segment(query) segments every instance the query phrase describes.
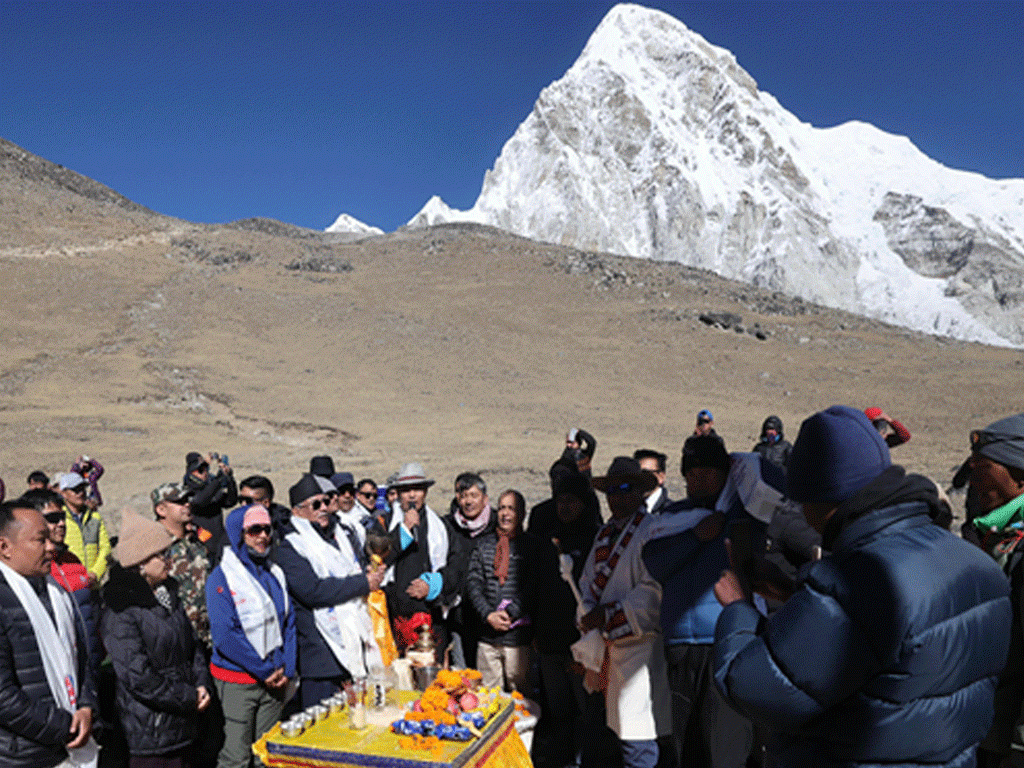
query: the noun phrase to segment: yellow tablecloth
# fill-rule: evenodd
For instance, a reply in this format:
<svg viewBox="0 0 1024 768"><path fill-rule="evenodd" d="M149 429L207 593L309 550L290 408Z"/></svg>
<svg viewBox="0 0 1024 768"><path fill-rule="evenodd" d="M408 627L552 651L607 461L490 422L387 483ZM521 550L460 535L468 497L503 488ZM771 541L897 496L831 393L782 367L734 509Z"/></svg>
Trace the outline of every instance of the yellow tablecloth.
<svg viewBox="0 0 1024 768"><path fill-rule="evenodd" d="M253 745L253 751L268 768L485 768L530 768L532 763L520 737L515 728L514 705L510 699L486 724L481 736L467 742L442 742L434 751L401 749L398 736L385 727L370 727L359 731L349 728L348 711L333 716L312 726L299 736L291 739L284 737L278 724ZM411 692L396 692L402 704L419 696Z"/></svg>

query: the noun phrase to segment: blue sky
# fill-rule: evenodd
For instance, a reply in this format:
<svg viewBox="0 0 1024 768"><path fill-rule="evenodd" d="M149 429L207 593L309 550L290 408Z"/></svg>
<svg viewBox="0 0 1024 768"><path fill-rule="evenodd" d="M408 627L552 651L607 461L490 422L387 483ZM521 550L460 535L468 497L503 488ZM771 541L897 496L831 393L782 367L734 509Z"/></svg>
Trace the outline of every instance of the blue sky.
<svg viewBox="0 0 1024 768"><path fill-rule="evenodd" d="M389 231L408 221L434 193L458 209L472 206L486 172L545 86L567 71L612 3L555 1L485 2L331 2L15 2L0 0L0 137L104 183L153 210L194 221L223 222L259 215L322 230L342 211ZM1001 178L1024 178L1024 1L1011 2L652 2L715 44L729 49L759 84L802 120L825 127L856 118L908 137L925 153L949 166Z"/></svg>

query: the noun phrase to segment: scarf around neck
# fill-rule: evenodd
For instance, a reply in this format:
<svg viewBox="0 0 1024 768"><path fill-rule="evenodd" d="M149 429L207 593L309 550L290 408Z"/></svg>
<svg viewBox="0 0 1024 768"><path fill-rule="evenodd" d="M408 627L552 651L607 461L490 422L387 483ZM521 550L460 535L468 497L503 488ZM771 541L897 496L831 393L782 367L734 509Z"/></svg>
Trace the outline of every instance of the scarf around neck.
<svg viewBox="0 0 1024 768"><path fill-rule="evenodd" d="M454 515L457 524L464 530L468 532L471 538L477 536L486 529L491 519L492 511L490 504L487 504L478 516L473 519L466 518L463 514L460 507L456 509Z"/></svg>
<svg viewBox="0 0 1024 768"><path fill-rule="evenodd" d="M510 545L511 539L515 538L518 532L514 530L510 533L505 533L497 529L495 532L498 538L494 561L494 573L498 580L500 585L504 586L508 576L510 561Z"/></svg>
<svg viewBox="0 0 1024 768"><path fill-rule="evenodd" d="M77 674L78 648L74 622L74 610L69 597L52 579L46 579L45 586L53 612L52 618L29 580L0 561L0 572L25 611L29 619L42 661L49 690L57 706L73 715L77 709L81 683ZM85 768L95 768L98 762L98 747L91 735L86 744L69 752L69 764Z"/></svg>

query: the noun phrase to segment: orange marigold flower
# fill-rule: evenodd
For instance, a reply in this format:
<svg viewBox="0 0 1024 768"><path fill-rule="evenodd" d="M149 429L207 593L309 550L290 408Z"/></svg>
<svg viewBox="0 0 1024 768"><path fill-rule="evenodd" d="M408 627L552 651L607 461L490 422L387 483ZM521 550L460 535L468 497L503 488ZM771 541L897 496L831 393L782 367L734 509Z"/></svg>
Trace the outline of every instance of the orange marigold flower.
<svg viewBox="0 0 1024 768"><path fill-rule="evenodd" d="M439 688L431 686L421 695L420 703L424 710L431 709L446 710L449 701L449 697L447 693Z"/></svg>
<svg viewBox="0 0 1024 768"><path fill-rule="evenodd" d="M434 685L449 691L457 689L463 685L462 675L456 672L449 670L440 670L435 678Z"/></svg>

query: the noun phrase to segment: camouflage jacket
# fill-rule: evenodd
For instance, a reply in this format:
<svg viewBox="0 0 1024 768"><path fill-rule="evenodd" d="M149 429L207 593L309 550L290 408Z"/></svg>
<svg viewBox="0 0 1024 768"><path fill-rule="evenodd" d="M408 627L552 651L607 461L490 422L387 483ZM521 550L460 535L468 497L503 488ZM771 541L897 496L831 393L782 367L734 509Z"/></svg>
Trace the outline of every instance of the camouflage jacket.
<svg viewBox="0 0 1024 768"><path fill-rule="evenodd" d="M205 586L206 580L212 570L208 552L196 531L189 531L185 536L174 540L168 549L171 565L170 575L179 583L179 596L187 616L196 630L200 640L208 650L212 647L209 618L206 605Z"/></svg>

